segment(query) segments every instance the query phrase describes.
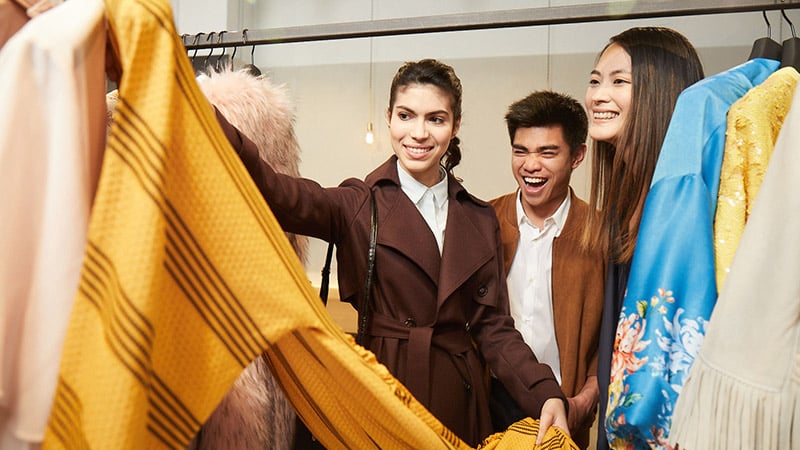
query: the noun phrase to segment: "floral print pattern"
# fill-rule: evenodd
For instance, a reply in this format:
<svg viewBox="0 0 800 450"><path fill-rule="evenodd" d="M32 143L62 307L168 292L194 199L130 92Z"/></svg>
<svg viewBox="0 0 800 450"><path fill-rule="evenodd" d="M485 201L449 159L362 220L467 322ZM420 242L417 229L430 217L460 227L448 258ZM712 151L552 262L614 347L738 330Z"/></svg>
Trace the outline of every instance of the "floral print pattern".
<svg viewBox="0 0 800 450"><path fill-rule="evenodd" d="M648 300L635 301L636 311L630 311L623 307L619 317L612 360L606 428L613 448L618 449L654 448L671 450L667 438L673 408L689 370L701 347L708 322L702 316L686 318L684 309L676 306L672 291L660 287L655 295ZM637 411L630 409L639 402L651 403L660 409L655 422L650 428L650 435L644 438L628 429L627 414L634 415ZM662 378L662 382L657 385L653 383L655 378ZM660 385L668 388L651 389ZM652 335L656 339L645 339Z"/></svg>

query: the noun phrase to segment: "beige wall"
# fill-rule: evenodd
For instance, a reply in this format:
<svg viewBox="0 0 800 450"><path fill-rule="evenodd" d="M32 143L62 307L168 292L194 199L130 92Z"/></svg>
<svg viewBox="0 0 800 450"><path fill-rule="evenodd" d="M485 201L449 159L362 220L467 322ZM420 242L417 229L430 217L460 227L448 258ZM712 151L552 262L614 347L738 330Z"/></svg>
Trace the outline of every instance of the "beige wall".
<svg viewBox="0 0 800 450"><path fill-rule="evenodd" d="M760 12L558 25L326 41L258 46L253 54L254 62L275 81L287 85L295 102L297 115L296 130L302 150L301 174L330 187L350 176L362 177L391 155L384 117L391 77L402 62L432 56L453 65L464 84L462 138L463 160L456 173L473 194L487 199L515 189L510 172L510 154L503 116L508 105L536 89L551 89L570 94L582 101L596 54L612 35L632 26L657 25L672 27L686 35L698 48L708 76L746 61L754 40L766 35L766 26ZM489 0L482 2L444 1L435 5L419 0L398 3L385 0L343 0L339 1L297 0L290 2L275 0L229 0L222 5L199 8L196 0L172 0L180 34L249 28L254 29L390 18L529 7L546 7L551 1ZM324 261L325 243L313 240L307 274L315 284ZM580 197L588 198L589 159L573 175L572 185ZM792 35L777 10L769 12L773 38L780 41ZM370 146L363 141L368 121L374 121L376 141ZM241 48L237 53L238 65L250 62L250 48ZM800 9L786 11L794 23L800 23ZM336 286L335 266L330 281Z"/></svg>
<svg viewBox="0 0 800 450"><path fill-rule="evenodd" d="M273 79L289 86L297 107L296 129L302 150L301 174L330 187L351 176L361 178L391 155L384 115L388 99L388 89L391 78L401 61L377 63L373 64L375 144L367 145L363 138L369 118L368 63L311 66L267 67ZM476 196L488 199L516 189L510 170L510 149L503 116L508 105L533 90L549 88L572 95L582 102L590 71L593 67L595 53L548 56L525 56L469 59L461 58L443 59L454 67L461 78L464 90L462 127L460 132L463 154L462 162L454 172L464 180L465 186ZM701 55L708 73L715 73L746 60L750 47L701 48ZM313 240L308 270L312 282L317 283L324 260L325 244ZM572 186L580 197L589 199L589 158L573 174ZM549 84L544 69L549 58L553 75ZM336 285L335 268L332 274L332 285Z"/></svg>

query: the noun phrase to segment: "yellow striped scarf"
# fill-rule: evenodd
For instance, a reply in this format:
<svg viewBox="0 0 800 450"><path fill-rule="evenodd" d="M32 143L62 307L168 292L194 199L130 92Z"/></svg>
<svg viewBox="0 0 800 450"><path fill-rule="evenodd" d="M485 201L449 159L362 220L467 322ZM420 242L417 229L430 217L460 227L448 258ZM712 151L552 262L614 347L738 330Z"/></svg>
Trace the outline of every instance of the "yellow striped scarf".
<svg viewBox="0 0 800 450"><path fill-rule="evenodd" d="M120 64L119 100L107 145L99 187L93 208L79 290L71 317L60 368L59 382L43 446L47 449L184 449L245 366L262 352L295 408L315 435L329 448L441 449L469 448L423 408L369 353L361 348L333 322L314 293L293 250L215 120L214 112L195 83L193 71L177 34L168 0L106 0L109 36ZM532 448L539 428L530 418L487 440L483 448ZM550 428L546 448L574 448L572 442L556 429Z"/></svg>

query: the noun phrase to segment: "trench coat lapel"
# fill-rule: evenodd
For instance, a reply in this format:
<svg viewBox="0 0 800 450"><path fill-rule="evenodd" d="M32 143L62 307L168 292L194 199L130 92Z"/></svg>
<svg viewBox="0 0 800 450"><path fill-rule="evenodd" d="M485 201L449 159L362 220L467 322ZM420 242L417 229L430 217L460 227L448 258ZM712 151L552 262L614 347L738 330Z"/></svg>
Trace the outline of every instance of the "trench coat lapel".
<svg viewBox="0 0 800 450"><path fill-rule="evenodd" d="M383 199L387 202L383 209L379 207L378 228L378 244L390 247L404 255L423 270L435 284L439 278L440 265L441 257L433 234L419 212L416 207L399 187L395 189L385 189Z"/></svg>
<svg viewBox="0 0 800 450"><path fill-rule="evenodd" d="M495 230L480 230L475 224L472 216L465 208L478 207L460 183L451 177L448 183L448 216L442 255L439 254L435 238L420 213L400 188L396 167L397 161L394 155L389 160L367 177L367 183L373 186L388 180L395 188L384 187L380 189L378 223L378 245L390 247L404 255L423 270L438 287L438 295L437 302L439 306L475 272L495 255L496 249L490 243L493 237L485 235Z"/></svg>
<svg viewBox="0 0 800 450"><path fill-rule="evenodd" d="M443 265L439 274L439 287L437 303L439 306L474 273L495 255L496 249L490 243L494 236L486 236L487 230L481 231L475 224L464 203L468 203L472 201L460 185L450 179L450 199L448 207L448 216L443 249Z"/></svg>

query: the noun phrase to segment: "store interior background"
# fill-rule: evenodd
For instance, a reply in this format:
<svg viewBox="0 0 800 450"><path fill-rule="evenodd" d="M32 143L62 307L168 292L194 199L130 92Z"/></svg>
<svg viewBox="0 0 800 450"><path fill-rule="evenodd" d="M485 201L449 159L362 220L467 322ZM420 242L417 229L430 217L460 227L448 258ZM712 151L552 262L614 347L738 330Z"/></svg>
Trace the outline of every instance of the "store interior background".
<svg viewBox="0 0 800 450"><path fill-rule="evenodd" d="M385 118L390 80L402 62L432 57L453 65L463 84L462 161L455 171L469 191L485 200L514 190L516 186L510 170L510 147L503 117L509 104L535 90L550 89L573 95L582 102L596 56L611 36L633 26L669 26L684 34L698 49L707 77L747 61L755 40L767 36L768 29L761 12L695 15L631 20L610 20L595 22L319 41L239 47L236 54L235 69L251 61L276 83L287 86L296 109L296 132L302 152L301 174L326 186L334 186L348 177L363 177L391 155ZM268 29L323 24L406 18L413 24L413 17L576 5L587 1L460 0L395 2L387 0L227 0L171 0L179 34ZM312 284L318 285L327 243L313 239L306 271ZM779 42L792 37L792 29L778 10L767 11L771 37ZM590 158L573 174L572 187L581 198L589 199ZM352 326L349 305L341 309L334 305L346 330ZM800 27L800 9L787 9L786 16ZM371 145L364 141L369 122L374 124L375 140ZM336 288L335 260L330 284ZM196 55L203 56L209 52L201 49Z"/></svg>

